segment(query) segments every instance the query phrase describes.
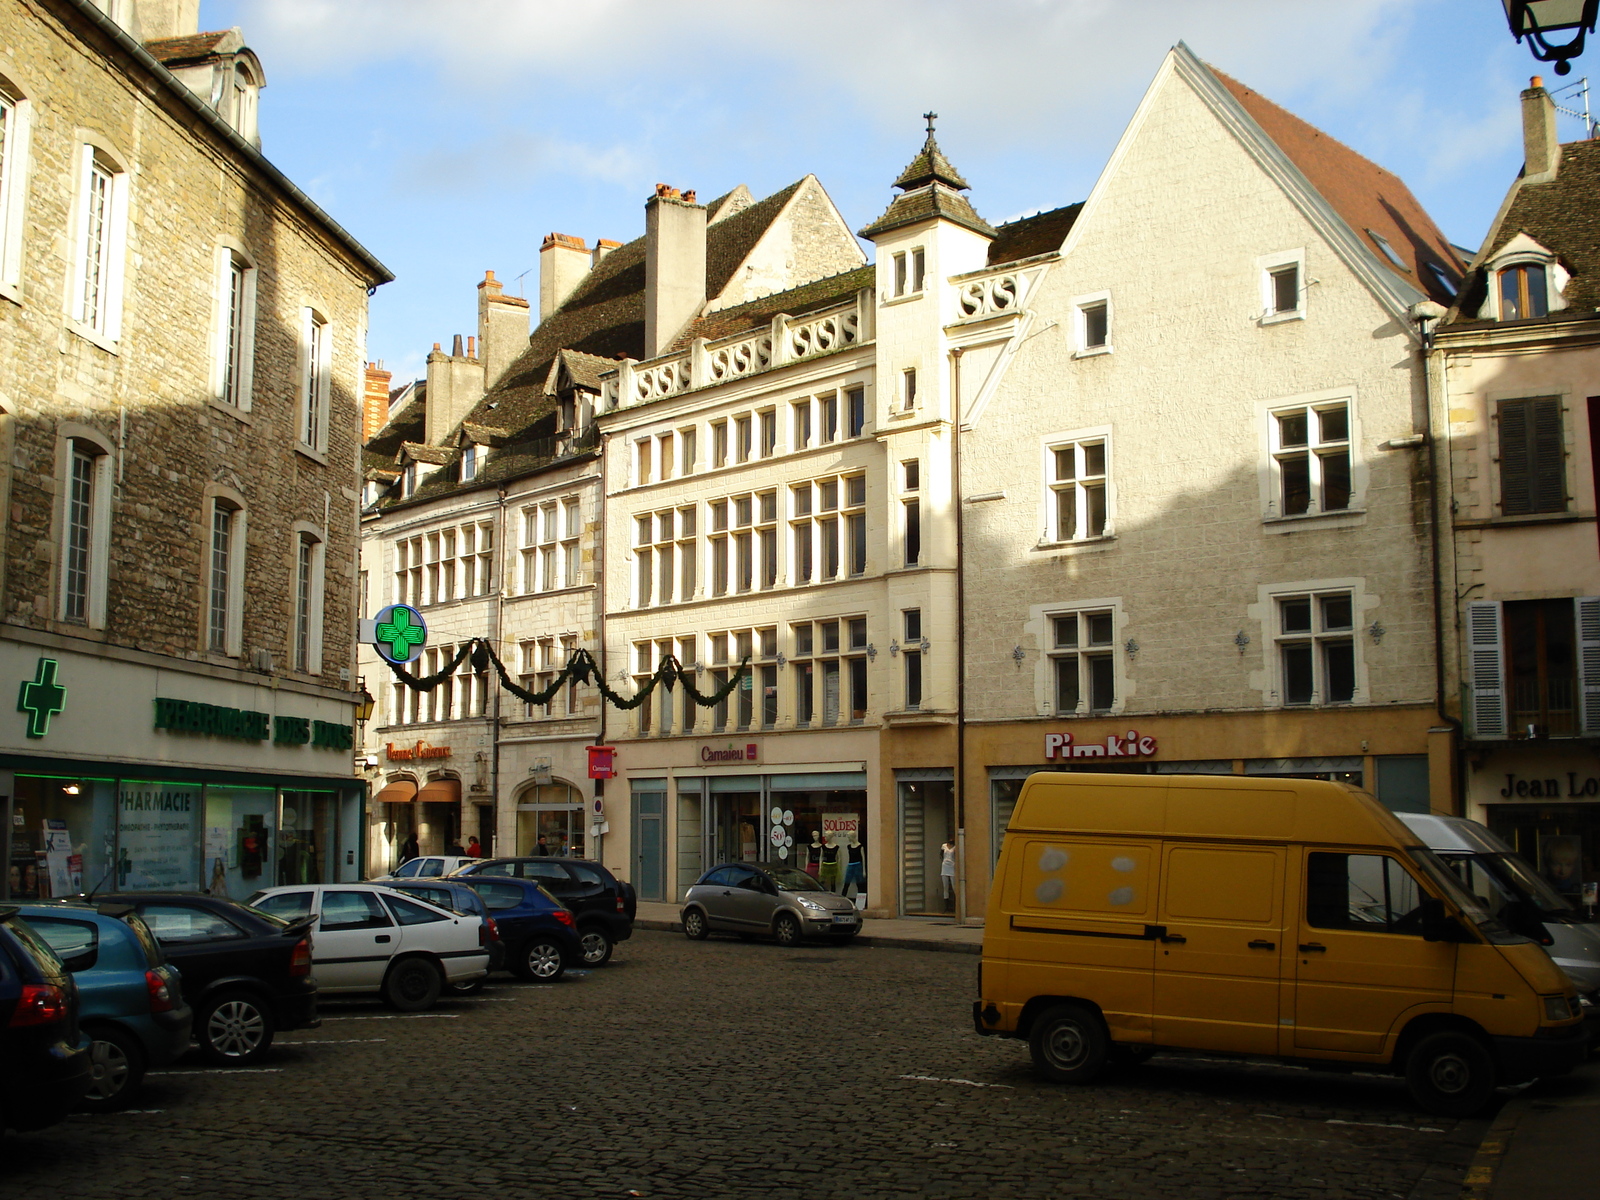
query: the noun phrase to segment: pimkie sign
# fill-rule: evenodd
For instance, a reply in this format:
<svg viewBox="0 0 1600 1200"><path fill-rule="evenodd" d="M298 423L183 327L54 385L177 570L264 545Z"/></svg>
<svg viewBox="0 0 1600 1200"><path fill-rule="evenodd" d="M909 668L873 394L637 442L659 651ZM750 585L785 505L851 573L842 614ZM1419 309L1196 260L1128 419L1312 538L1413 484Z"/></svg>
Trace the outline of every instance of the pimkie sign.
<svg viewBox="0 0 1600 1200"><path fill-rule="evenodd" d="M1075 743L1073 733L1053 733L1045 735L1044 750L1046 759L1124 758L1148 758L1157 754L1157 739L1153 736L1140 734L1135 730L1128 730L1125 735L1107 735L1103 742Z"/></svg>

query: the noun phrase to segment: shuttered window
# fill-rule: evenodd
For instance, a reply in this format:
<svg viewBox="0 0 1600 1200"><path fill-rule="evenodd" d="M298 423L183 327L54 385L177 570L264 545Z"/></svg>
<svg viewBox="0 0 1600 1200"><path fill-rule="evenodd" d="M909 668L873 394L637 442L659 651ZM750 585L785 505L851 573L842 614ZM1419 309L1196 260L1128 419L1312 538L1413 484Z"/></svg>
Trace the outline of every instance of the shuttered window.
<svg viewBox="0 0 1600 1200"><path fill-rule="evenodd" d="M1501 510L1507 515L1566 511L1566 495L1560 399L1555 396L1501 401L1498 406L1501 492Z"/></svg>
<svg viewBox="0 0 1600 1200"><path fill-rule="evenodd" d="M1478 738L1502 738L1507 736L1508 728L1503 681L1504 677L1500 604L1492 601L1468 603L1468 629L1471 694L1471 722L1473 735Z"/></svg>

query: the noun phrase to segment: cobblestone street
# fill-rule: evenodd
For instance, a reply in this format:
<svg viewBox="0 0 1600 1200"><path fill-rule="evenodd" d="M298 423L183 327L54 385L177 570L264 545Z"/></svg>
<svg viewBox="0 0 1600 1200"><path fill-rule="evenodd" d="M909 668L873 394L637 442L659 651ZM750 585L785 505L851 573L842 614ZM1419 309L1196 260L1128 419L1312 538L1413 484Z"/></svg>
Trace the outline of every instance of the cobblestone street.
<svg viewBox="0 0 1600 1200"><path fill-rule="evenodd" d="M1050 1197L1454 1197L1488 1122L1432 1119L1410 1106L1399 1081L1161 1058L1087 1090L1041 1085L1030 1076L1024 1044L978 1039L967 1024L976 957L862 946L783 948L640 931L605 969L540 988L497 977L479 998L446 1002L431 1015L399 1017L373 1002L329 1000L320 1030L285 1034L267 1070L204 1069L193 1055L150 1079L137 1111L105 1117L76 1116L44 1133L8 1136L0 1160L0 1194L131 1199L146 1197L384 1197L392 1195L741 1198L782 1194L820 1200L891 1195Z"/></svg>

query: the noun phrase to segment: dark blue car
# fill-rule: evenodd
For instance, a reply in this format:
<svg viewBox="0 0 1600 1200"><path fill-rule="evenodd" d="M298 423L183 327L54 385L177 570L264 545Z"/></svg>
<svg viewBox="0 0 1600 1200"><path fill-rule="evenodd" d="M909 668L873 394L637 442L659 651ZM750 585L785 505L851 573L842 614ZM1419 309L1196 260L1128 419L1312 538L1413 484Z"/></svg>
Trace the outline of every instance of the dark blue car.
<svg viewBox="0 0 1600 1200"><path fill-rule="evenodd" d="M520 978L544 982L558 980L567 967L582 964L583 950L573 913L535 880L505 876L453 876L451 881L467 885L481 896L497 926L505 949L505 967Z"/></svg>
<svg viewBox="0 0 1600 1200"><path fill-rule="evenodd" d="M84 1094L90 1082L90 1042L79 1030L77 987L50 947L20 918L16 907L0 907L0 1128L34 1131L59 1122Z"/></svg>

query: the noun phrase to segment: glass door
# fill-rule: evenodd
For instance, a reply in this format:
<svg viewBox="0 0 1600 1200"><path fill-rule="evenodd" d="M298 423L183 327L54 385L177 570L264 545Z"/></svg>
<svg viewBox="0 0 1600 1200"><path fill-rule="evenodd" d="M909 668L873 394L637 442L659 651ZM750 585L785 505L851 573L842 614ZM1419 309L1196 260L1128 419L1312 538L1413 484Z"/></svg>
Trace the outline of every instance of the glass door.
<svg viewBox="0 0 1600 1200"><path fill-rule="evenodd" d="M902 911L909 916L954 913L954 875L945 871L946 857L954 865L953 851L945 850L954 843L954 813L953 782L949 781L900 782L902 866Z"/></svg>

